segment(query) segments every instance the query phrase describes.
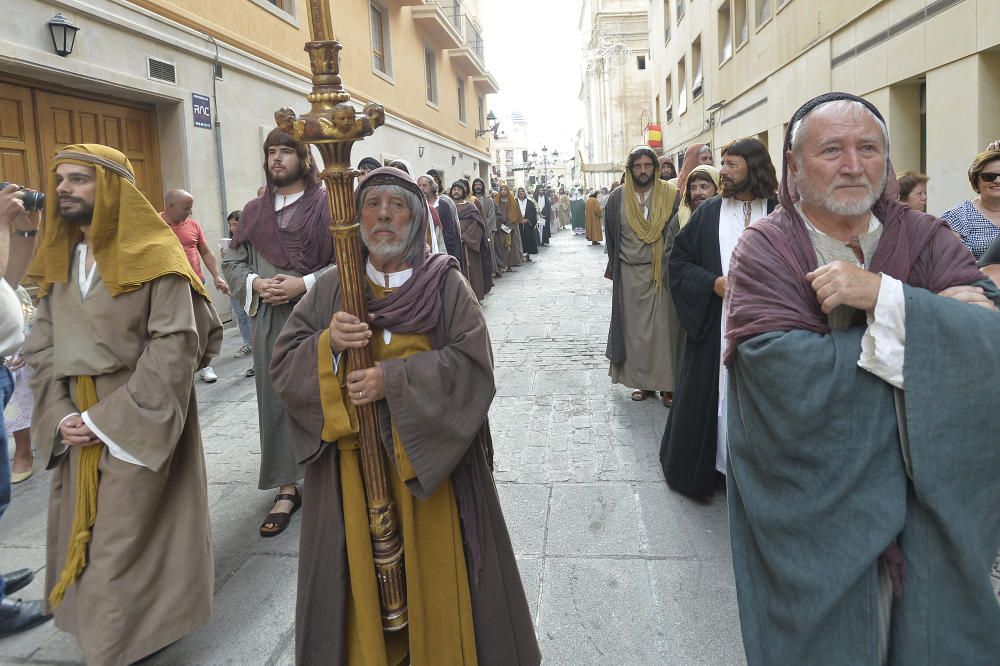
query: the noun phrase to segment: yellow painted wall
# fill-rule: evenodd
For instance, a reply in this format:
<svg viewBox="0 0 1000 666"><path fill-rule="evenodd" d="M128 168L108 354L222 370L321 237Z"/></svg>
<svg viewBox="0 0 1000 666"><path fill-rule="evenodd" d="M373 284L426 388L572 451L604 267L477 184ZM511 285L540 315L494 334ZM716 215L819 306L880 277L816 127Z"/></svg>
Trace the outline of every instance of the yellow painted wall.
<svg viewBox="0 0 1000 666"><path fill-rule="evenodd" d="M457 75L447 54L438 48L438 65L439 105L436 109L425 102L424 49L426 37L413 21L409 9L391 0L384 0L383 5L390 16L389 39L393 74L392 83L375 74L372 62L368 0L331 0L335 32L345 48L341 53L341 73L347 88L360 102L377 101L391 114L479 151L483 149L474 132L479 127L477 93L470 79L465 79L467 124L458 121ZM133 0L136 4L190 27L206 32L217 38L284 67L302 76L309 76L308 58L302 48L308 37L307 0L296 0L296 26L248 0ZM465 11L473 10L476 5L467 5Z"/></svg>

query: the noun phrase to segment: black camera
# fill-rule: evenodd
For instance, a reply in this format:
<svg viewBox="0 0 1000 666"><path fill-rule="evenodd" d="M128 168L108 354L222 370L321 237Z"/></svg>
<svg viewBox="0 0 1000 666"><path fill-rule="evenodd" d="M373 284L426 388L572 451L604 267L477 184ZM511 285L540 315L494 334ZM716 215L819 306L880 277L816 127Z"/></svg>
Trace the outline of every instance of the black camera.
<svg viewBox="0 0 1000 666"><path fill-rule="evenodd" d="M44 208L45 194L41 192L34 191L24 187L19 187L18 191L23 193L21 198L26 211L40 211ZM0 182L0 192L11 184L6 182Z"/></svg>

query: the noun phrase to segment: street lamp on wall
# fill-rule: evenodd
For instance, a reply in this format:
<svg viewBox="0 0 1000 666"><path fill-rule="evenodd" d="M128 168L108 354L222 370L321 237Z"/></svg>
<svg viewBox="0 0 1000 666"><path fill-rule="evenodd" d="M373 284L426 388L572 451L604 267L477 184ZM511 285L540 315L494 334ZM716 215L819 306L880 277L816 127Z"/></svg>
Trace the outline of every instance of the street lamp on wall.
<svg viewBox="0 0 1000 666"><path fill-rule="evenodd" d="M71 54L74 48L76 36L79 28L66 19L60 12L47 22L47 23L53 43L54 51L59 55L65 57Z"/></svg>
<svg viewBox="0 0 1000 666"><path fill-rule="evenodd" d="M418 157L423 157L425 151L425 147L423 145L419 145L421 146L418 146Z"/></svg>
<svg viewBox="0 0 1000 666"><path fill-rule="evenodd" d="M488 127L485 129L480 129L475 131L476 138L479 138L488 133L492 133L495 139L497 136L497 132L499 128L499 123L494 113L490 111L487 116Z"/></svg>

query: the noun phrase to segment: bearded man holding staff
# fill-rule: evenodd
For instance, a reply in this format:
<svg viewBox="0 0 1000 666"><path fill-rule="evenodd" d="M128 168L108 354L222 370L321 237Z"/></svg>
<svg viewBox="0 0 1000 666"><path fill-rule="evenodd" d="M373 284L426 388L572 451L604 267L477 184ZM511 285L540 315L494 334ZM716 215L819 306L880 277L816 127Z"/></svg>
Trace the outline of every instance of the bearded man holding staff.
<svg viewBox="0 0 1000 666"><path fill-rule="evenodd" d="M539 664L540 656L527 603L491 474L492 446L486 417L495 391L489 337L482 310L453 257L428 254L424 240L428 211L416 182L402 171L386 167L368 173L354 194L361 228L370 320L367 324L340 310L340 278L336 269L324 274L294 310L277 341L270 372L277 391L287 408L296 458L306 466L296 626L298 664ZM367 514L359 460L356 406L376 403L404 549L409 623L405 631L382 631ZM348 373L344 351L371 344L376 367Z"/></svg>
<svg viewBox="0 0 1000 666"><path fill-rule="evenodd" d="M1000 544L1000 447L996 446L994 384L970 381L970 368L985 378L1000 374L1000 315L996 311L1000 291L977 270L971 254L941 220L898 203L884 119L870 102L842 92L813 98L795 113L788 125L779 209L743 231L730 266L726 364L730 368L729 469L727 476L734 567L744 642L749 665L994 665L1000 652L1000 610L988 572Z"/></svg>
<svg viewBox="0 0 1000 666"><path fill-rule="evenodd" d="M132 664L206 624L211 613L214 580L207 500L207 485L193 377L221 348L222 326L174 234L136 187L131 164L123 154L104 145L70 145L57 154L47 189L59 198L47 207L37 254L29 272L41 291L35 323L24 352L35 373L31 381L35 402L33 434L41 459L53 472L48 521L46 587L57 627L75 635L89 664Z"/></svg>

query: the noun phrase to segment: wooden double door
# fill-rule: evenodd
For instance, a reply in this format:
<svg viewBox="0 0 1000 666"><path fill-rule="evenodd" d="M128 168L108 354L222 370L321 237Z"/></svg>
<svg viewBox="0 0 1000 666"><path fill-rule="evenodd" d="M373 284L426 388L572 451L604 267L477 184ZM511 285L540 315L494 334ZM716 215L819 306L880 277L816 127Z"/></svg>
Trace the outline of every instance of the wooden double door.
<svg viewBox="0 0 1000 666"><path fill-rule="evenodd" d="M115 148L127 156L135 172L137 186L158 210L162 210L163 200L162 182L154 110L147 108L135 107L57 93L29 86L0 82L0 181L13 182L43 191L47 186L47 175L56 153L67 145L82 143L99 143Z"/></svg>

